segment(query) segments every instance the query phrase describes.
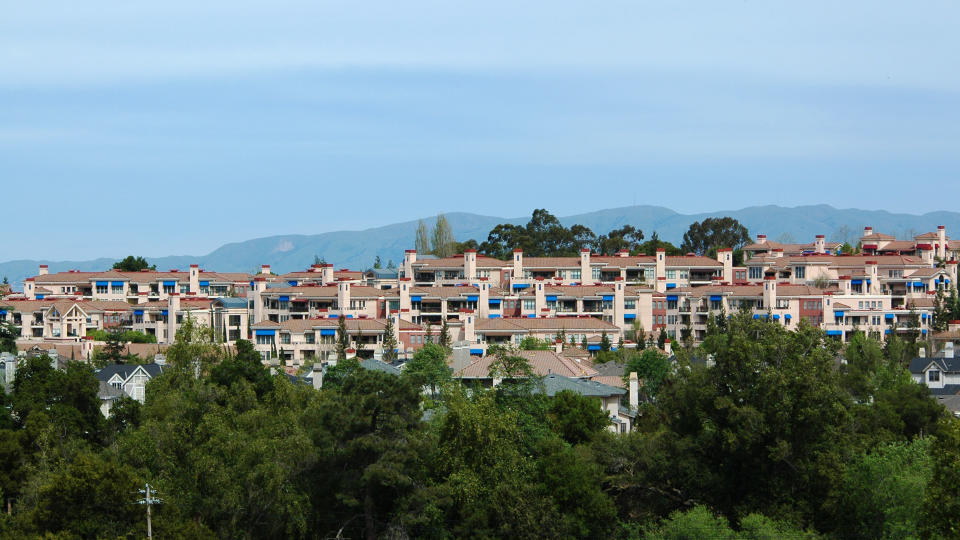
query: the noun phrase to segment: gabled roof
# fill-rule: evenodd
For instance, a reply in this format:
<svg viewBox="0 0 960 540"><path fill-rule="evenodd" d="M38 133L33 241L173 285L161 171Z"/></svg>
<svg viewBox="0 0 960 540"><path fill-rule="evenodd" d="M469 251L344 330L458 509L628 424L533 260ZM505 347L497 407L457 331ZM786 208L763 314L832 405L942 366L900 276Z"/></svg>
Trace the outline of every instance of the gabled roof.
<svg viewBox="0 0 960 540"><path fill-rule="evenodd" d="M557 374L568 377L587 378L597 375L596 371L589 362L581 362L560 356L553 351L534 351L522 350L516 351L516 355L524 358L530 363L533 373L538 376L546 376L552 374ZM454 376L469 379L485 379L490 378L490 366L496 360L495 356L487 355L473 362L457 372Z"/></svg>
<svg viewBox="0 0 960 540"><path fill-rule="evenodd" d="M960 358L923 357L917 357L910 361L909 371L913 374L921 374L931 365L935 366L945 373L960 373Z"/></svg>
<svg viewBox="0 0 960 540"><path fill-rule="evenodd" d="M391 375L399 376L401 372L396 367L381 361L373 359L364 359L359 362L362 368L372 371L378 371L390 374Z"/></svg>
<svg viewBox="0 0 960 540"><path fill-rule="evenodd" d="M157 364L152 363L148 364L113 364L107 365L95 372L95 376L99 381L108 382L117 374L124 382L138 371L143 371L151 378L157 377L163 370L164 366Z"/></svg>

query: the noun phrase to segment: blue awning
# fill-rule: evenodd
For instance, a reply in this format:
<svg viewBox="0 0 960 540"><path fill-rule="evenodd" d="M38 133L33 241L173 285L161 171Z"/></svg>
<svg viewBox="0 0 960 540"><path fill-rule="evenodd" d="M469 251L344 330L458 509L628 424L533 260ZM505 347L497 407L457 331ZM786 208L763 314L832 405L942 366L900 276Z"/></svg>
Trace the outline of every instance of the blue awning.
<svg viewBox="0 0 960 540"><path fill-rule="evenodd" d="M597 351L601 350L601 346L599 345L588 345L588 350L591 351Z"/></svg>
<svg viewBox="0 0 960 540"><path fill-rule="evenodd" d="M501 299L489 299L489 304L492 305L500 305L501 303Z"/></svg>
<svg viewBox="0 0 960 540"><path fill-rule="evenodd" d="M202 287L208 287L209 285L209 281L199 281L199 286Z"/></svg>
<svg viewBox="0 0 960 540"><path fill-rule="evenodd" d="M626 313L628 314L624 314L624 319L627 320L631 320L636 319L636 314L630 313Z"/></svg>
<svg viewBox="0 0 960 540"><path fill-rule="evenodd" d="M549 302L556 302L557 300L557 296L555 295L550 295L546 296L546 301Z"/></svg>
<svg viewBox="0 0 960 540"><path fill-rule="evenodd" d="M927 329L923 329L921 330L922 334L927 334Z"/></svg>
<svg viewBox="0 0 960 540"><path fill-rule="evenodd" d="M714 295L710 296L710 301L722 301L723 297L719 295Z"/></svg>
<svg viewBox="0 0 960 540"><path fill-rule="evenodd" d="M614 300L614 296L612 295L603 295L602 298L603 301L612 301Z"/></svg>
<svg viewBox="0 0 960 540"><path fill-rule="evenodd" d="M336 329L321 329L320 331L320 335L323 336L335 336L336 334Z"/></svg>
<svg viewBox="0 0 960 540"><path fill-rule="evenodd" d="M892 332L891 331L890 329L886 329L884 332L884 334L888 335Z"/></svg>
<svg viewBox="0 0 960 540"><path fill-rule="evenodd" d="M161 313L162 316L168 316L168 310L162 310Z"/></svg>
<svg viewBox="0 0 960 540"><path fill-rule="evenodd" d="M0 315L6 315L7 313L7 311L2 309L0 309Z"/></svg>
<svg viewBox="0 0 960 540"><path fill-rule="evenodd" d="M297 286L297 283L299 283L295 280L289 280L288 283L291 286Z"/></svg>
<svg viewBox="0 0 960 540"><path fill-rule="evenodd" d="M109 285L109 282L107 281L96 281L96 286L100 286L105 287Z"/></svg>
<svg viewBox="0 0 960 540"><path fill-rule="evenodd" d="M928 318L928 314L926 313L922 313L921 315L921 319L925 319L924 320Z"/></svg>
<svg viewBox="0 0 960 540"><path fill-rule="evenodd" d="M336 314L333 314L329 315L329 318L334 319L338 319L339 317L340 316Z"/></svg>
<svg viewBox="0 0 960 540"><path fill-rule="evenodd" d="M669 295L666 297L667 301L676 301L678 300L678 296L676 295Z"/></svg>
<svg viewBox="0 0 960 540"><path fill-rule="evenodd" d="M347 319L351 319L355 317L351 314L347 314L346 317Z"/></svg>
<svg viewBox="0 0 960 540"><path fill-rule="evenodd" d="M489 314L489 318L492 319L500 318L501 316L498 314Z"/></svg>
<svg viewBox="0 0 960 540"><path fill-rule="evenodd" d="M274 336L276 331L277 330L271 329L256 329L255 331L255 335L258 336Z"/></svg>
<svg viewBox="0 0 960 540"><path fill-rule="evenodd" d="M895 317L895 315L891 313L887 313L886 315L885 313L885 319L890 320L894 319Z"/></svg>
<svg viewBox="0 0 960 540"><path fill-rule="evenodd" d="M856 285L861 285L863 284L863 280L861 279L854 279L856 280L851 280L851 284Z"/></svg>
<svg viewBox="0 0 960 540"><path fill-rule="evenodd" d="M478 356L482 356L483 354L483 349L470 349L470 355Z"/></svg>
<svg viewBox="0 0 960 540"><path fill-rule="evenodd" d="M479 300L479 296L477 295L468 295L467 297L467 301L476 302Z"/></svg>
<svg viewBox="0 0 960 540"><path fill-rule="evenodd" d="M842 331L840 330L829 330L825 333L829 336L842 336Z"/></svg>
<svg viewBox="0 0 960 540"><path fill-rule="evenodd" d="M676 283L667 283L666 285L666 289L672 289L677 287Z"/></svg>
<svg viewBox="0 0 960 540"><path fill-rule="evenodd" d="M778 314L774 314L773 317L774 320L778 320L780 319L780 315Z"/></svg>
<svg viewBox="0 0 960 540"><path fill-rule="evenodd" d="M144 315L144 310L134 310L134 315L140 315L140 316Z"/></svg>
<svg viewBox="0 0 960 540"><path fill-rule="evenodd" d="M792 315L788 313L784 315L784 318L790 320L788 319L792 319Z"/></svg>
<svg viewBox="0 0 960 540"><path fill-rule="evenodd" d="M44 296L46 295L41 294L37 294L36 297L36 299L40 300L44 299Z"/></svg>
<svg viewBox="0 0 960 540"><path fill-rule="evenodd" d="M753 316L753 320L754 318L755 320L760 318L760 315L758 314L754 314Z"/></svg>
<svg viewBox="0 0 960 540"><path fill-rule="evenodd" d="M172 287L176 286L177 281L163 281L163 286L168 287Z"/></svg>
<svg viewBox="0 0 960 540"><path fill-rule="evenodd" d="M834 313L835 317L843 317L845 313L844 311L836 311L835 309Z"/></svg>
<svg viewBox="0 0 960 540"><path fill-rule="evenodd" d="M513 284L512 287L514 289L524 289L529 287L529 284Z"/></svg>
<svg viewBox="0 0 960 540"><path fill-rule="evenodd" d="M911 284L915 287L924 287L924 283L919 281L916 281Z"/></svg>
<svg viewBox="0 0 960 540"><path fill-rule="evenodd" d="M111 284L111 286L116 287L122 287L124 286L124 282L122 281L112 281Z"/></svg>
<svg viewBox="0 0 960 540"><path fill-rule="evenodd" d="M420 302L422 301L422 297L420 296L410 296L411 302Z"/></svg>
<svg viewBox="0 0 960 540"><path fill-rule="evenodd" d="M289 296L279 296L278 299L278 301L283 302L288 302L289 300Z"/></svg>
<svg viewBox="0 0 960 540"><path fill-rule="evenodd" d="M536 318L536 314L529 314L528 313L527 318Z"/></svg>

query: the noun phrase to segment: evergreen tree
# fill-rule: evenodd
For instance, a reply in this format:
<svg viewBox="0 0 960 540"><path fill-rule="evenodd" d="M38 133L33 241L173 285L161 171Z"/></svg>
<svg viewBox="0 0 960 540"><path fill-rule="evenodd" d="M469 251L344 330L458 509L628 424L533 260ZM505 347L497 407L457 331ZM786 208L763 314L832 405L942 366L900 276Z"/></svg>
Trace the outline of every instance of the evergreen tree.
<svg viewBox="0 0 960 540"><path fill-rule="evenodd" d="M438 214L435 225L431 233L431 243L433 254L439 257L447 257L453 254L456 242L451 227L443 214Z"/></svg>
<svg viewBox="0 0 960 540"><path fill-rule="evenodd" d="M381 259L379 255L377 255L374 262L373 267L375 269L381 269L382 267Z"/></svg>
<svg viewBox="0 0 960 540"><path fill-rule="evenodd" d="M602 332L600 346L602 352L609 352L611 349L611 343L606 331L605 330Z"/></svg>
<svg viewBox="0 0 960 540"><path fill-rule="evenodd" d="M937 290L934 301L934 306L932 326L932 331L939 332L947 330L949 321L951 318L951 313L942 288Z"/></svg>
<svg viewBox="0 0 960 540"><path fill-rule="evenodd" d="M443 319L441 327L440 334L438 338L438 344L444 349L449 351L452 347L451 340L449 334L449 329L447 319Z"/></svg>
<svg viewBox="0 0 960 540"><path fill-rule="evenodd" d="M393 363L397 358L397 352L398 344L394 334L394 326L391 318L388 316L384 330L384 337L382 346L384 350L382 356L382 360L387 363Z"/></svg>
<svg viewBox="0 0 960 540"><path fill-rule="evenodd" d="M657 344L660 349L663 350L668 339L666 332L664 327L661 327L660 332L657 339Z"/></svg>
<svg viewBox="0 0 960 540"><path fill-rule="evenodd" d="M336 340L336 356L338 361L346 360L347 356L346 350L349 348L350 340L346 325L346 318L342 313L338 319L338 324Z"/></svg>

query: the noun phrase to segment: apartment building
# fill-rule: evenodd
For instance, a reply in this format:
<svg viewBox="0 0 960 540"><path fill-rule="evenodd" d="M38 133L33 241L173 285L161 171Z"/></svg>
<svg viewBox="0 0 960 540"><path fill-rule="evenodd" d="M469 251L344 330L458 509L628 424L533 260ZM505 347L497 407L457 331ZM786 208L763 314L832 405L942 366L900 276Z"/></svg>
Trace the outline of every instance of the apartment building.
<svg viewBox="0 0 960 540"><path fill-rule="evenodd" d="M134 272L123 272L115 270L100 272L82 272L74 270L49 274L47 265L40 265L38 275L25 279L23 295L26 299L77 297L90 300L121 301L133 304L166 299L171 294L221 297L246 295L251 278L250 274L209 272L200 269L198 265L191 265L187 272L175 269L165 272L150 271Z"/></svg>
<svg viewBox="0 0 960 540"><path fill-rule="evenodd" d="M288 365L301 365L318 361L335 360L337 333L340 322L338 314L329 318L289 319L283 322L265 321L252 325L255 347L265 358L278 357ZM350 354L362 358L381 358L385 351L383 347L386 336L387 318L356 318L350 316L344 321L349 339ZM425 341L426 330L421 326L405 321L394 315L392 318L394 337L398 345L394 351L403 356L421 347Z"/></svg>

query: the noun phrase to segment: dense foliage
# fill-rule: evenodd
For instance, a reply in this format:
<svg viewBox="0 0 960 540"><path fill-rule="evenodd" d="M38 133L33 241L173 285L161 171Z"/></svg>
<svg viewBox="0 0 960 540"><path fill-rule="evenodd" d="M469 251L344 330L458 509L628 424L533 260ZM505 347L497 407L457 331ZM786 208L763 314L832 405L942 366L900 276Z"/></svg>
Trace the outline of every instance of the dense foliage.
<svg viewBox="0 0 960 540"><path fill-rule="evenodd" d="M114 264L112 268L116 270L128 272L139 272L145 270L156 270L156 265L150 265L144 257L129 255L128 256Z"/></svg>
<svg viewBox="0 0 960 540"><path fill-rule="evenodd" d="M169 367L148 385L145 404L126 399L114 405L111 419L102 418L92 369L77 363L56 371L47 358L27 359L19 368L11 392L0 397L0 488L13 513L0 515L0 538L40 537L49 534L62 538L141 537L145 534L144 508L134 504L136 487L150 481L166 503L154 508L153 531L158 537L329 538L581 537L586 538L864 538L957 537L960 492L960 425L904 373L902 344L887 347L860 335L844 348L808 325L792 333L777 324L736 314L721 327L712 323L702 347L680 352L674 364L651 347L633 354L614 350L645 382L635 433L616 435L606 431L608 420L595 399L566 391L547 397L523 360L508 349L495 349L494 371L504 382L493 389L468 388L450 379L442 346L429 345L399 377L344 360L325 379L321 392L266 369L250 342L240 341L233 352L220 347L209 331L186 322L167 354Z"/></svg>

